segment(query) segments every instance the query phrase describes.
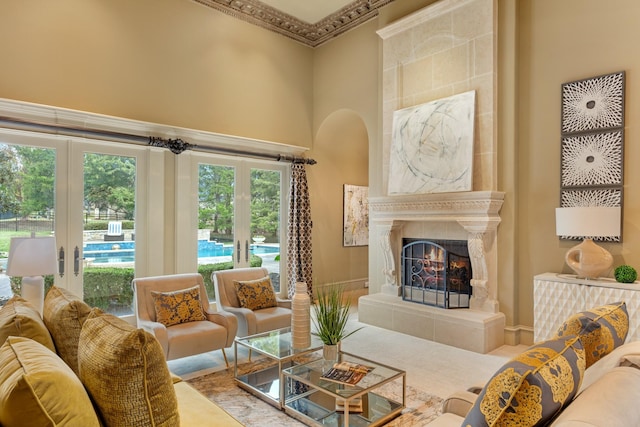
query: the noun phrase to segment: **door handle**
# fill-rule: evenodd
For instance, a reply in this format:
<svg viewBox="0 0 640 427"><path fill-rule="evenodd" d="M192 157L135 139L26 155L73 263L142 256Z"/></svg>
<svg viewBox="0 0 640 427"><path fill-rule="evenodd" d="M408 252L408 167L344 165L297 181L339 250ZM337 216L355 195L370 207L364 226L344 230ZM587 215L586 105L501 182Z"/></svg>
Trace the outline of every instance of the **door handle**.
<svg viewBox="0 0 640 427"><path fill-rule="evenodd" d="M248 264L249 260L249 243L247 239L245 242L245 260Z"/></svg>
<svg viewBox="0 0 640 427"><path fill-rule="evenodd" d="M79 266L80 262L79 253L79 249L77 245L74 250L74 272L75 276L78 276L79 272Z"/></svg>
<svg viewBox="0 0 640 427"><path fill-rule="evenodd" d="M240 262L240 253L241 249L240 242L238 239L237 244L237 248L236 250L237 254L236 255L238 265Z"/></svg>
<svg viewBox="0 0 640 427"><path fill-rule="evenodd" d="M61 246L59 250L58 259L58 272L60 277L64 277L65 263L65 252L63 247Z"/></svg>

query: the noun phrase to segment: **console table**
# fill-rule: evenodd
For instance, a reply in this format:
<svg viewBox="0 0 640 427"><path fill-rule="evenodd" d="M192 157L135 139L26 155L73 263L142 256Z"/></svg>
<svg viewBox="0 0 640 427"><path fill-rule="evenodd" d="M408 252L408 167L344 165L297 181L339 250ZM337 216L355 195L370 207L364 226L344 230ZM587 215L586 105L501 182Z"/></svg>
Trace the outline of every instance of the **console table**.
<svg viewBox="0 0 640 427"><path fill-rule="evenodd" d="M629 330L626 342L640 340L640 282L626 284L617 282L613 279L599 278L594 280L586 279L577 279L575 275L551 273L545 273L534 276L534 341L538 342L546 340L552 337L563 322L572 314L609 303L621 301L626 302L629 319Z"/></svg>

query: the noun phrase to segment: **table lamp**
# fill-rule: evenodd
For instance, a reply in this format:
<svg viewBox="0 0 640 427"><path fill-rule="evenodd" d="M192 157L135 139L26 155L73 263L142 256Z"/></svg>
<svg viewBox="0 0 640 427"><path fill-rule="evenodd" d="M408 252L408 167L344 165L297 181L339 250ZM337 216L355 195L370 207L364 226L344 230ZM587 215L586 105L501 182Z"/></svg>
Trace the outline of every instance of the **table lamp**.
<svg viewBox="0 0 640 427"><path fill-rule="evenodd" d="M593 237L615 237L620 235L621 207L594 207L572 207L556 208L556 232L557 236L578 237L583 237L583 242L572 248L565 254L565 261L578 277L590 279L596 278L610 269L613 263L613 257L608 251L592 241Z"/></svg>
<svg viewBox="0 0 640 427"><path fill-rule="evenodd" d="M9 254L7 265L6 274L13 277L22 277L21 296L32 304L42 315L44 298L44 280L43 275L54 274L57 270L57 262L56 243L54 237L36 237L34 233L30 237L11 237Z"/></svg>

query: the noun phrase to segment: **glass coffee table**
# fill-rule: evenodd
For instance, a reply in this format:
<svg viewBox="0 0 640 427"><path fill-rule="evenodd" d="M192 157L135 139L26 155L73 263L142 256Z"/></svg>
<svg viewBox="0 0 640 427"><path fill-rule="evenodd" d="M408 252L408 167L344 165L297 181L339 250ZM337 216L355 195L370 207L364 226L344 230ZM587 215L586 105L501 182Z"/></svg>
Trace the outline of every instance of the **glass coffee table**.
<svg viewBox="0 0 640 427"><path fill-rule="evenodd" d="M334 362L326 361L321 359L302 364L292 366L283 370L284 402L284 409L287 414L308 425L316 426L345 426L370 427L382 425L400 414L406 405L406 372L344 352L340 352L339 361L368 366L372 370L354 385L350 385L325 379L321 376L334 366Z"/></svg>
<svg viewBox="0 0 640 427"><path fill-rule="evenodd" d="M282 373L283 369L294 366L299 361L309 361L312 353L322 348L322 342L315 336L311 335L311 346L299 350L292 347L292 337L290 327L249 336L236 338L234 342L234 377L237 385L282 410L284 403ZM238 365L238 347L243 347L249 350L249 363L242 366L240 371Z"/></svg>

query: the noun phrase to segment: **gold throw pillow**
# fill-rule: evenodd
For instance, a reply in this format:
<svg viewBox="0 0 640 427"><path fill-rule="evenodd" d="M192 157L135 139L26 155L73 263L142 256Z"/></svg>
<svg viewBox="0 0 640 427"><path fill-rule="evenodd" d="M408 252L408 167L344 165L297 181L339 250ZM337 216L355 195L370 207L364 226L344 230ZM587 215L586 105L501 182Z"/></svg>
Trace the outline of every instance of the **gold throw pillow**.
<svg viewBox="0 0 640 427"><path fill-rule="evenodd" d="M166 427L179 426L179 420L177 399L172 379L161 346L154 336L145 331L138 329L119 318L94 308L83 325L80 335L78 357L80 378L91 396L106 426L113 427Z"/></svg>
<svg viewBox="0 0 640 427"><path fill-rule="evenodd" d="M50 333L55 345L58 354L77 375L78 373L78 343L81 329L84 322L91 311L91 307L71 292L65 289L54 286L48 291L44 302L43 319L45 324Z"/></svg>
<svg viewBox="0 0 640 427"><path fill-rule="evenodd" d="M157 321L168 327L176 324L206 320L202 307L200 296L200 287L197 285L187 289L170 292L163 292L151 291L152 299L153 297L156 316Z"/></svg>
<svg viewBox="0 0 640 427"><path fill-rule="evenodd" d="M10 336L17 336L30 338L38 342L54 352L56 351L53 340L42 319L40 314L34 306L19 296L13 296L0 310L0 346Z"/></svg>
<svg viewBox="0 0 640 427"><path fill-rule="evenodd" d="M252 310L257 310L277 306L277 302L273 286L269 277L265 276L264 278L248 281L234 281L235 288L240 306Z"/></svg>
<svg viewBox="0 0 640 427"><path fill-rule="evenodd" d="M82 383L62 359L41 344L28 338L11 336L7 339L0 349L0 424L5 427L40 426L75 427L75 426L100 427L99 421L89 397Z"/></svg>

